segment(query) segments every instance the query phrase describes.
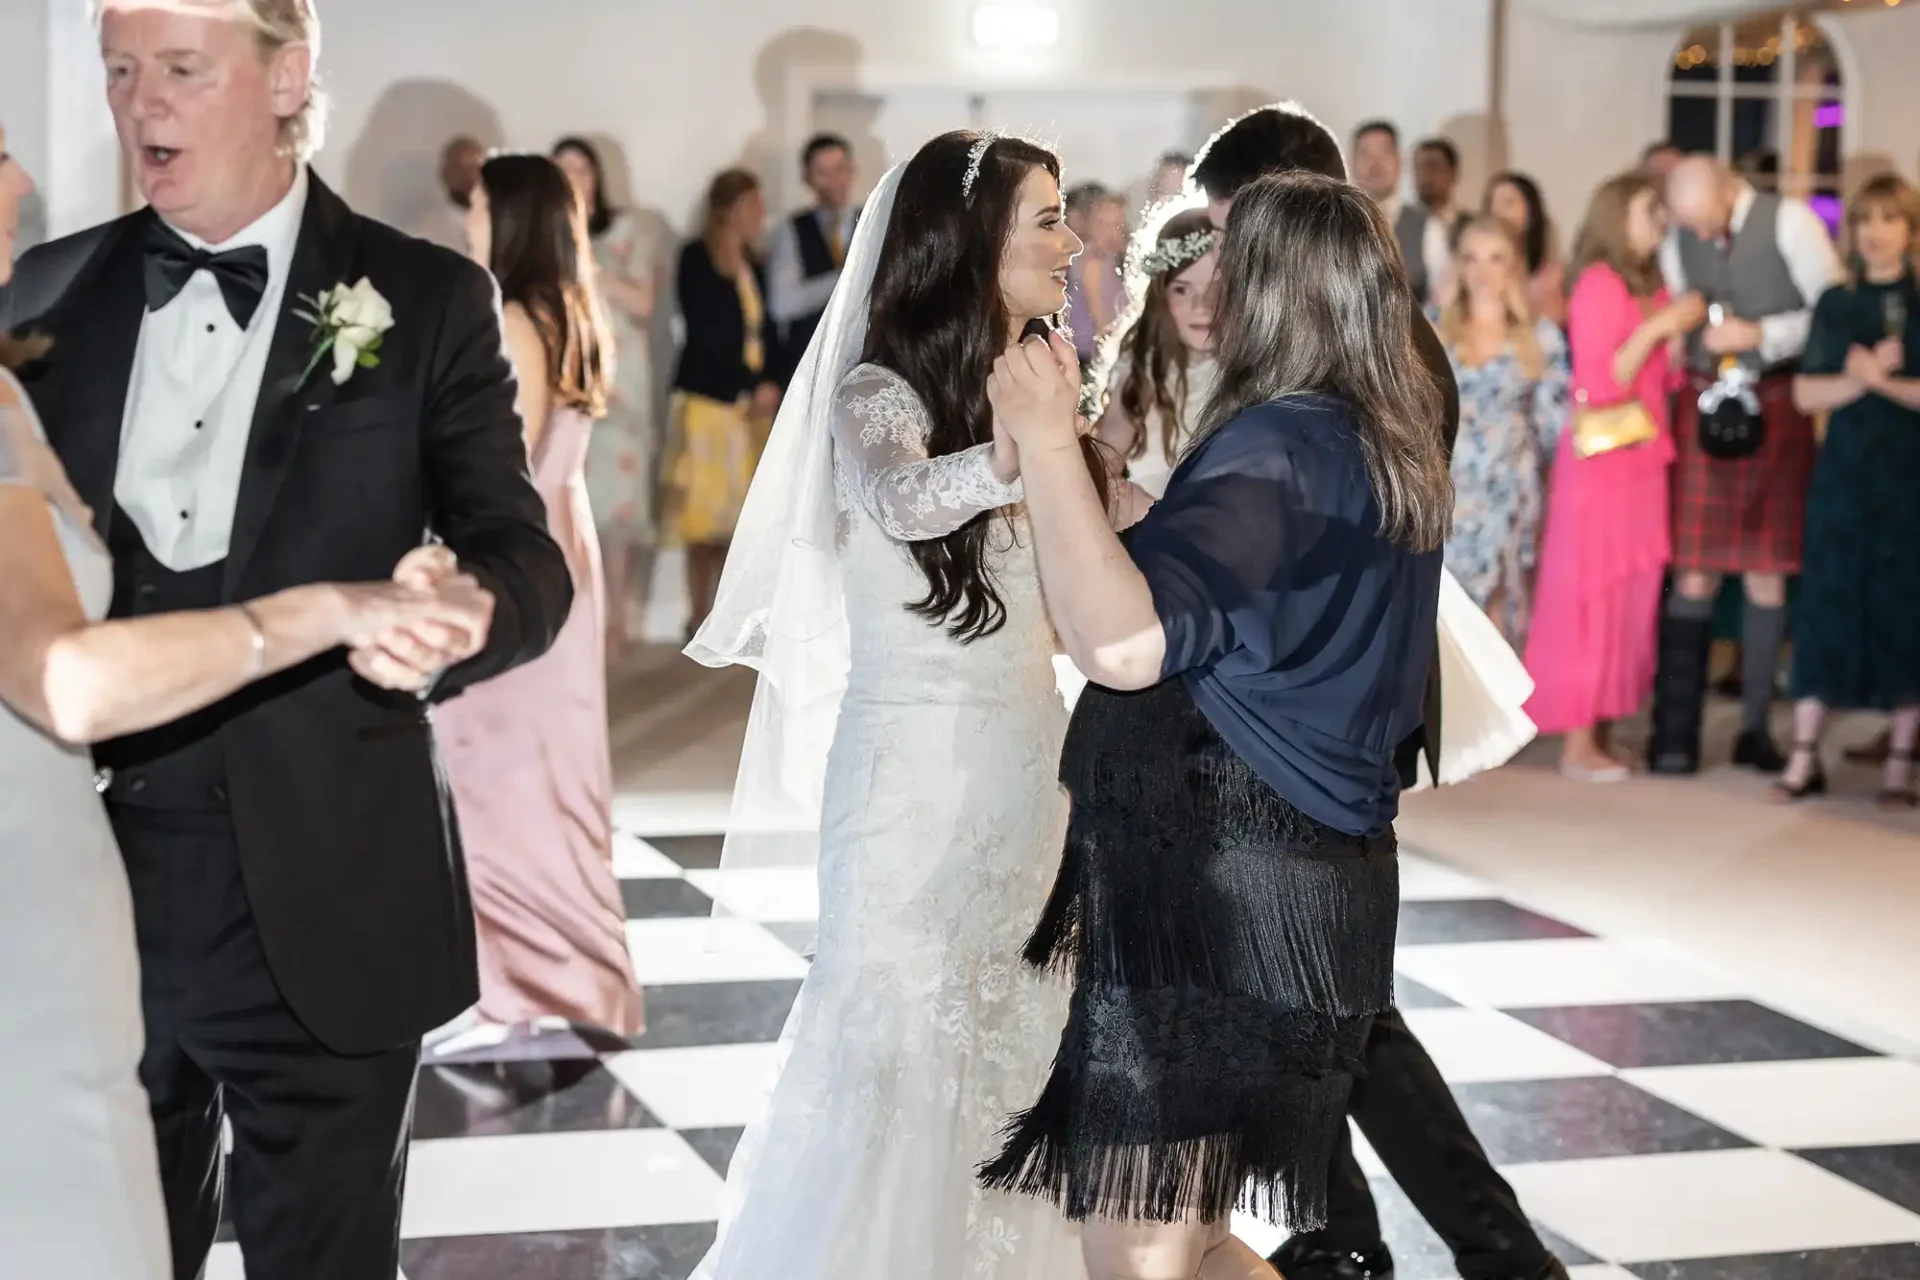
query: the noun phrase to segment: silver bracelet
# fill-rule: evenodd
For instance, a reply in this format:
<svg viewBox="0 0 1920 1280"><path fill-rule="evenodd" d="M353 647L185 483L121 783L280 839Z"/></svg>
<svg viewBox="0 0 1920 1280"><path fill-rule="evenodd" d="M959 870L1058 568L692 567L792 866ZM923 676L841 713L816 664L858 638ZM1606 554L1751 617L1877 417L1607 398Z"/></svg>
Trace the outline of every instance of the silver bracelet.
<svg viewBox="0 0 1920 1280"><path fill-rule="evenodd" d="M234 607L251 628L251 640L254 663L250 678L257 678L266 672L267 664L267 641L264 629L252 608L247 603L236 603Z"/></svg>

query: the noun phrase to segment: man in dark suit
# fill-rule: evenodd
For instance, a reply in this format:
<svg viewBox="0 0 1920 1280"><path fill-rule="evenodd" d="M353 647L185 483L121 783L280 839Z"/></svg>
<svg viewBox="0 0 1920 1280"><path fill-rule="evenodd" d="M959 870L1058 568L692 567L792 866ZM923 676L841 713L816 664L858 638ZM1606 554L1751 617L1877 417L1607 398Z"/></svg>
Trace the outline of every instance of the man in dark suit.
<svg viewBox="0 0 1920 1280"><path fill-rule="evenodd" d="M1538 1239L1510 1188L1488 1161L1436 1067L1396 1010L1375 1019L1367 1044L1366 1075L1357 1085L1348 1109L1390 1172L1453 1252L1465 1280L1564 1280L1565 1271ZM1217 133L1194 163L1191 180L1207 195L1215 224L1222 227L1236 193L1259 177L1304 169L1345 181L1346 167L1338 143L1322 124L1297 106L1282 103L1247 114ZM1288 1280L1389 1280L1394 1272L1370 1190L1343 1129L1330 1176L1328 1226L1288 1241L1271 1260ZM1413 785L1422 755L1437 781L1440 713L1437 656L1429 677L1422 727L1396 753L1404 784ZM1458 388L1446 352L1430 325L1415 326L1421 357L1446 394L1442 437L1450 454L1459 424Z"/></svg>
<svg viewBox="0 0 1920 1280"><path fill-rule="evenodd" d="M428 703L542 653L571 608L570 578L530 481L492 279L464 258L358 216L305 168L321 123L311 64L320 39L310 0L243 0L205 7L105 0L100 21L111 108L148 208L28 253L0 306L0 328L48 335L52 352L28 374L49 435L115 556L114 616L233 605L303 582L435 576L454 561L492 596L469 632L392 633L365 651L319 658L175 724L100 747L96 759L134 894L147 1040L141 1071L157 1130L177 1275L198 1276L215 1235L222 1192L221 1121L232 1123L232 1212L249 1274L281 1280L393 1277L419 1039L477 999L473 922L455 824L433 744ZM316 297L359 284L350 300L315 307Z"/></svg>
<svg viewBox="0 0 1920 1280"><path fill-rule="evenodd" d="M783 390L792 378L818 326L837 283L860 213L853 199L857 175L851 144L838 134L821 133L808 140L801 157L802 178L815 197L815 204L791 215L775 231L767 268L767 310L779 333L778 383Z"/></svg>

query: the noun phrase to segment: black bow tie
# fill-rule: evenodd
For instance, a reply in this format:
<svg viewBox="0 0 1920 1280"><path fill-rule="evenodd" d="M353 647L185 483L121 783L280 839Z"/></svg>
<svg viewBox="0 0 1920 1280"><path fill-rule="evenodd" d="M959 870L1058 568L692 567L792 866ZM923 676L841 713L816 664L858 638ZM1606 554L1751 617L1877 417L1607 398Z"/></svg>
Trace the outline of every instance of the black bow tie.
<svg viewBox="0 0 1920 1280"><path fill-rule="evenodd" d="M213 273L231 317L243 330L248 326L262 299L269 279L268 255L263 247L251 246L217 253L195 248L173 230L157 219L150 223L145 250L144 287L148 312L158 311L173 301L196 272L204 270Z"/></svg>

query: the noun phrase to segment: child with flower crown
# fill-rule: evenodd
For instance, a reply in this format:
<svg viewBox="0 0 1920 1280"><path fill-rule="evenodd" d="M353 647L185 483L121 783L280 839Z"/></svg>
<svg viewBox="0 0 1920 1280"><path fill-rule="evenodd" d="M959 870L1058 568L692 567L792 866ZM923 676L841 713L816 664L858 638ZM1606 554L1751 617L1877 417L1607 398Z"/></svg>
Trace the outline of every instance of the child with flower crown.
<svg viewBox="0 0 1920 1280"><path fill-rule="evenodd" d="M1162 493L1187 441L1198 427L1214 385L1212 290L1219 240L1205 209L1173 206L1162 219L1149 219L1130 254L1130 296L1140 299L1129 322L1117 327L1105 355L1113 366L1103 383L1110 397L1097 426L1098 437L1126 461L1128 478L1157 499Z"/></svg>

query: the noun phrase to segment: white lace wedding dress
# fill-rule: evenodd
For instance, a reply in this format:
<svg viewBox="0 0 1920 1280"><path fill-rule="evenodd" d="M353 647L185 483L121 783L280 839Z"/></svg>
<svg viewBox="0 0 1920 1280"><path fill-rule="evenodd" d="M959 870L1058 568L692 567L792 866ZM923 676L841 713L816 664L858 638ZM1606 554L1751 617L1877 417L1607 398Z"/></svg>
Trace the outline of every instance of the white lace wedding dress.
<svg viewBox="0 0 1920 1280"><path fill-rule="evenodd" d="M727 1280L1073 1280L1085 1275L1076 1232L1048 1203L984 1192L974 1170L998 1149L1001 1126L1041 1090L1065 1020L1067 992L1022 965L1020 952L1056 877L1068 806L1056 779L1067 714L1054 686L1053 643L1017 487L1000 484L990 472L988 447L928 459L925 409L906 382L886 369L862 365L843 378L833 402L833 459L851 646L850 678L828 760L821 828L818 952L781 1041L785 1063L767 1114L746 1132L732 1165L719 1240L695 1275ZM1013 520L993 517L988 560L1007 616L999 631L964 646L905 606L925 594L925 580L903 544L943 536L983 512L1013 506Z"/></svg>

